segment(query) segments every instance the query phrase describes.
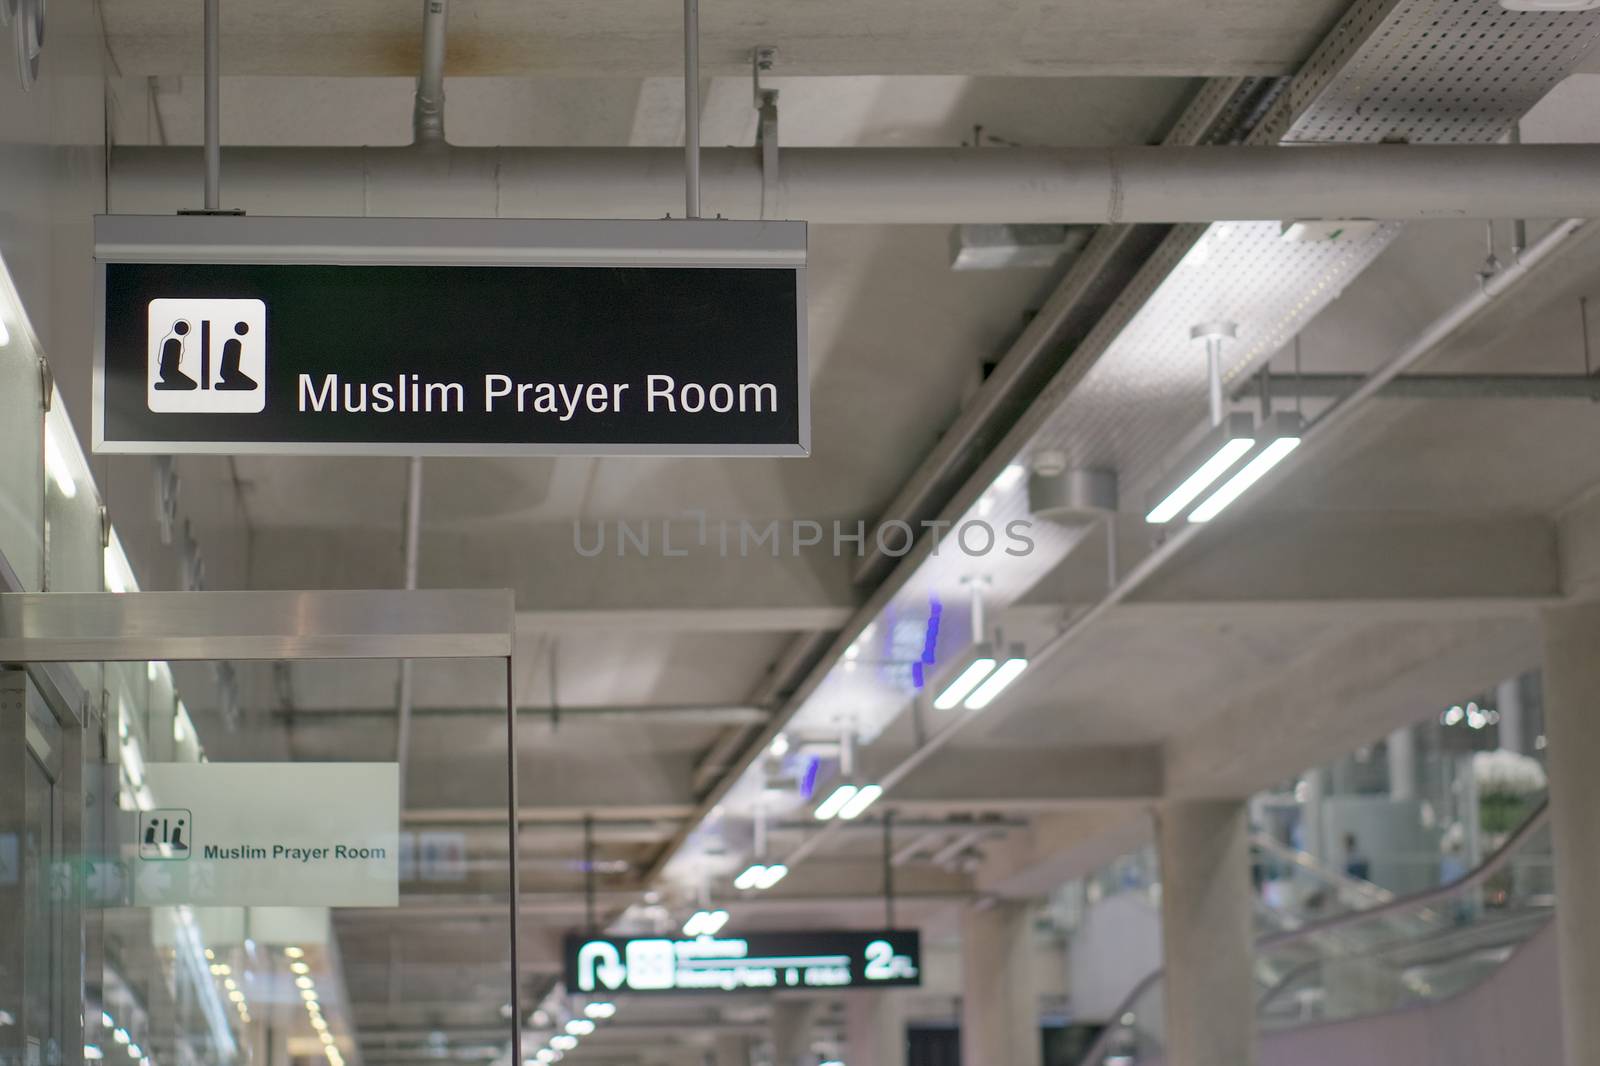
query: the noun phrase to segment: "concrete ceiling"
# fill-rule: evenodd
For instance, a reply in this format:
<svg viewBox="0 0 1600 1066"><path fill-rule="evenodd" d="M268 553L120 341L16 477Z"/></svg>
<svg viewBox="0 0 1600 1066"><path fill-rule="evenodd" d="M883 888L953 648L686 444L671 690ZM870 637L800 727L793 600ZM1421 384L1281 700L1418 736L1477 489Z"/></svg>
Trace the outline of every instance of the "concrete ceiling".
<svg viewBox="0 0 1600 1066"><path fill-rule="evenodd" d="M745 69L752 46L779 45L786 69L805 74L957 73L999 75L1226 75L1287 73L1316 44L1345 6L1337 0L1306 0L1293 4L1224 0L1198 5L1178 0L1074 0L1070 2L1031 0L854 3L836 0L798 4L769 0L754 3L711 0L702 6L703 61L712 73L733 73ZM679 65L681 38L680 10L672 4L591 4L562 0L530 4L507 0L477 0L453 6L449 66L456 75L671 75ZM359 76L408 75L414 71L420 33L419 8L380 0L344 0L295 8L230 5L223 18L223 53L239 73ZM193 73L199 68L199 27L191 6L169 1L107 8L105 17L111 54L125 75Z"/></svg>
<svg viewBox="0 0 1600 1066"><path fill-rule="evenodd" d="M807 461L441 460L425 464L420 584L514 587L521 617L516 690L523 712L524 988L539 995L554 981L559 934L583 924L580 819L596 816L601 914L643 928L679 919L702 878L718 890L750 854L746 787L709 813L666 884L640 882L784 698L783 688L871 594L832 553L691 557L586 556L574 543L613 523L795 520L873 522L951 428L982 377L1058 283L1060 271L952 272L943 228L812 227L810 321L815 452ZM1535 663L1533 610L1563 593L1556 517L1600 481L1600 420L1583 401L1380 401L1255 506L1241 507L1131 598L1027 674L1004 700L890 794L902 816L940 823L898 872L904 921L929 927L982 886L1039 882L1001 862L1047 838L1058 851L1091 846L1164 795L1238 795L1286 777ZM1317 2L821 3L706 5L706 143L752 144L748 47L777 44L785 145L961 145L980 126L998 142L1046 145L1158 142L1208 76L1289 74L1315 49L1346 4ZM409 883L399 912L341 912L336 922L354 1016L372 1037L365 1060L385 1062L385 1036L436 1026L460 1037L503 1026L505 805L498 666L419 662L406 824L465 833L471 867L460 883ZM452 9L448 132L457 144L675 144L682 138L675 7L484 1ZM182 503L218 587L374 587L400 584L403 460L181 459ZM224 5L224 134L230 144L406 144L419 19L410 5L347 0L299 9ZM240 668L243 724L230 733L216 717L213 675L187 668L179 676L213 758L386 759L395 749L395 664ZM1308 324L1300 348L1306 372L1369 372L1475 285L1484 250L1481 224L1411 225ZM122 144L193 144L198 137L198 26L192 4L107 6L115 139ZM1600 239L1593 234L1458 335L1423 370L1573 374L1582 366L1577 300L1600 286ZM740 903L747 926L865 926L881 921L879 836L872 830L827 841L770 898ZM1105 536L1094 531L1007 590L1006 633L1041 649L1105 592ZM157 543L146 461L113 457L96 465L146 588L177 585L170 551ZM1529 120L1529 137L1593 139L1595 78L1568 80ZM864 759L888 768L943 723L898 689ZM1121 573L1158 548L1130 491L1119 516ZM774 853L809 845L805 807L790 789L775 808ZM831 708L797 720L792 742L827 762L839 715ZM761 1014L723 1009L695 1025L760 1025ZM58 374L86 413L87 367ZM658 1039L678 1040L671 1018L640 1012ZM624 723L583 710L636 707ZM199 189L173 190L173 208L193 205ZM936 863L934 853L967 834L972 842ZM903 661L864 666L901 678Z"/></svg>

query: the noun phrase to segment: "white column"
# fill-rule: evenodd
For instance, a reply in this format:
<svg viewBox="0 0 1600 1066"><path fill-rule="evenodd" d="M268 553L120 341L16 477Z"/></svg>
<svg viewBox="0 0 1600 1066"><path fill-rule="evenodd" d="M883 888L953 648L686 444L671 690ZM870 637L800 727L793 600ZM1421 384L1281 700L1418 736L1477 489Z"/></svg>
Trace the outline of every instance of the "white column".
<svg viewBox="0 0 1600 1066"><path fill-rule="evenodd" d="M1390 798L1396 801L1409 801L1417 798L1415 737L1411 728L1403 728L1392 733L1387 738L1386 745Z"/></svg>
<svg viewBox="0 0 1600 1066"><path fill-rule="evenodd" d="M846 1052L843 1059L848 1066L906 1066L907 1042L904 995L891 990L855 990L845 993Z"/></svg>
<svg viewBox="0 0 1600 1066"><path fill-rule="evenodd" d="M1500 716L1498 727L1501 748L1521 754L1527 753L1530 747L1525 731L1522 694L1519 678L1515 678L1502 682L1496 689L1496 709Z"/></svg>
<svg viewBox="0 0 1600 1066"><path fill-rule="evenodd" d="M1197 801L1168 803L1158 815L1158 832L1162 879L1162 922L1165 964L1166 1058L1167 1066L1253 1066L1257 1055L1255 993L1253 980L1252 903L1246 808L1244 801Z"/></svg>
<svg viewBox="0 0 1600 1066"><path fill-rule="evenodd" d="M961 1034L962 1062L979 1066L1041 1066L1042 1046L1034 968L1032 907L1016 903L999 903L986 907L969 907L963 912L961 928L962 958L962 1001Z"/></svg>
<svg viewBox="0 0 1600 1066"><path fill-rule="evenodd" d="M1567 1066L1592 1066L1600 1052L1600 908L1600 897L1593 891L1600 882L1600 784L1600 640L1600 603L1548 609L1543 615L1545 665L1544 696L1557 899L1556 916L1565 1055Z"/></svg>
<svg viewBox="0 0 1600 1066"><path fill-rule="evenodd" d="M1319 767L1307 771L1302 777L1306 785L1305 798L1301 806L1302 831L1301 849L1322 864L1328 864L1328 849L1325 845L1324 806L1327 772Z"/></svg>
<svg viewBox="0 0 1600 1066"><path fill-rule="evenodd" d="M712 1050L712 1059L715 1066L751 1066L750 1041L744 1034L735 1032L723 1032L716 1036Z"/></svg>
<svg viewBox="0 0 1600 1066"><path fill-rule="evenodd" d="M774 1066L817 1066L817 1059L812 1050L815 1003L808 1000L780 1000L773 1003L771 1017L771 1034Z"/></svg>

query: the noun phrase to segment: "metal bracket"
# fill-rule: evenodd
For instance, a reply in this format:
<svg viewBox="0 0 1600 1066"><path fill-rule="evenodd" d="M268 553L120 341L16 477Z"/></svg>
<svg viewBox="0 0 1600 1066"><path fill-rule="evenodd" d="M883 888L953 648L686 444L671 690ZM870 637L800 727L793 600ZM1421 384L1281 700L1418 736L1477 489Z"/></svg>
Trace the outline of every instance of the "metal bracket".
<svg viewBox="0 0 1600 1066"><path fill-rule="evenodd" d="M752 69L753 103L758 115L756 144L761 151L762 176L761 219L768 219L778 209L779 156L778 105L779 90L764 89L761 84L761 74L773 70L777 56L777 48L770 46L759 46L752 51Z"/></svg>
<svg viewBox="0 0 1600 1066"><path fill-rule="evenodd" d="M48 363L44 357L39 356L38 363L42 396L41 401L42 409L47 412L51 409L53 401L53 376Z"/></svg>

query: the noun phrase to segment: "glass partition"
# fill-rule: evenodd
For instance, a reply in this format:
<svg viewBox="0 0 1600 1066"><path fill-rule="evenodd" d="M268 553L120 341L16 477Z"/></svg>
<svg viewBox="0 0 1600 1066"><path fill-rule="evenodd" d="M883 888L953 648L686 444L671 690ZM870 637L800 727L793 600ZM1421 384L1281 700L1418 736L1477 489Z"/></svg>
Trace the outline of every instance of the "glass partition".
<svg viewBox="0 0 1600 1066"><path fill-rule="evenodd" d="M417 720L410 807L402 814L394 761L397 739L392 702L365 715L298 709L294 695L382 686L398 669L391 661L310 662L285 663L235 663L240 710L225 714L213 663L118 663L107 670L109 733L115 740L105 772L91 779L88 809L104 811L88 865L102 959L89 975L85 1044L90 1058L132 1059L140 1066L215 1066L318 1061L328 1065L437 1057L484 1061L503 1056L510 1045L509 882L504 717L487 715L474 722ZM419 687L455 686L503 696L505 667L500 660L415 661ZM431 755L453 733L452 772L442 771ZM474 1034L472 1045L442 1046L437 1028Z"/></svg>

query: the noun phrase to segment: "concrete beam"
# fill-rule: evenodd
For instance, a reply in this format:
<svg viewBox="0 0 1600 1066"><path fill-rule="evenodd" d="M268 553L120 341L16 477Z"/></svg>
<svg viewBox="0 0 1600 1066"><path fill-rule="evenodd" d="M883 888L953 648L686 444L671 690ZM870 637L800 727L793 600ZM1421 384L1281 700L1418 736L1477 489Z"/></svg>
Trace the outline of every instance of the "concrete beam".
<svg viewBox="0 0 1600 1066"><path fill-rule="evenodd" d="M1204 538L1187 552L1181 567L1171 567L1151 579L1128 600L1129 605L1186 603L1221 605L1281 604L1293 608L1336 608L1340 603L1356 605L1363 613L1385 604L1400 612L1421 610L1432 616L1458 609L1466 616L1480 616L1487 609L1526 610L1562 596L1556 525L1536 517L1296 511L1252 513L1250 521L1235 525L1226 538Z"/></svg>
<svg viewBox="0 0 1600 1066"><path fill-rule="evenodd" d="M1083 805L1142 803L1157 799L1163 791L1162 753L1157 747L1097 747L1056 749L971 747L946 748L933 755L892 792L895 810L922 813L945 810L1028 811ZM868 778L903 761L909 751L875 747L862 755L862 770Z"/></svg>
<svg viewBox="0 0 1600 1066"><path fill-rule="evenodd" d="M980 894L1016 899L1042 899L1064 884L1088 874L1118 856L1129 853L1152 839L1153 829L1148 808L1103 807L1099 808L1049 813L1035 818L1027 832L1012 834L985 848L984 860L974 875Z"/></svg>
<svg viewBox="0 0 1600 1066"><path fill-rule="evenodd" d="M798 560L785 551L775 558L763 550L722 558L715 545L680 556L663 554L658 541L647 555L630 545L619 557L613 524L604 553L586 556L577 549L572 523L545 523L512 529L479 530L429 529L420 544L419 586L513 587L517 603L529 606L517 614L518 633L597 629L663 632L778 632L836 628L853 611L857 597L849 578L850 559L813 552ZM266 526L253 534L249 580L255 588L387 588L400 582L402 554L398 528L383 527L307 528ZM585 547L592 547L595 531L584 529Z"/></svg>
<svg viewBox="0 0 1600 1066"><path fill-rule="evenodd" d="M1400 621L1367 626L1285 664L1252 689L1246 689L1221 713L1199 716L1193 729L1168 741L1164 749L1167 796L1222 798L1245 795L1418 721L1538 663L1540 654L1536 618L1525 618L1477 620L1419 626Z"/></svg>

